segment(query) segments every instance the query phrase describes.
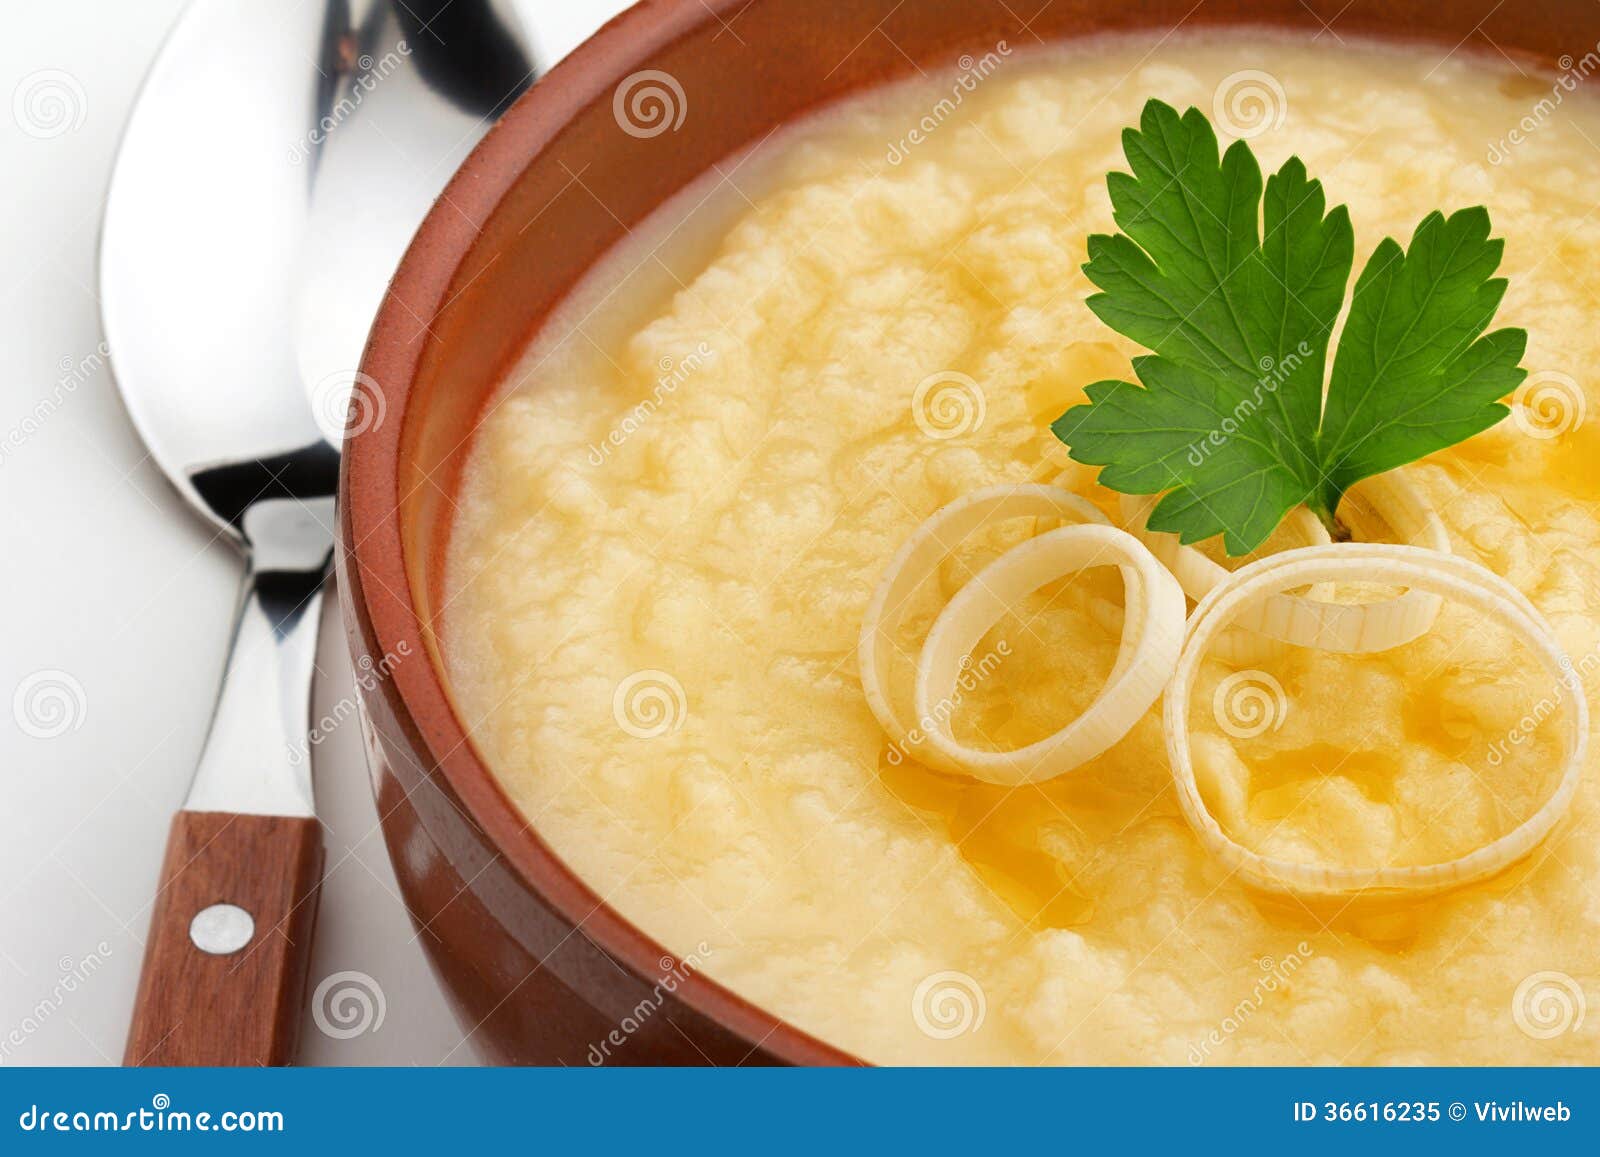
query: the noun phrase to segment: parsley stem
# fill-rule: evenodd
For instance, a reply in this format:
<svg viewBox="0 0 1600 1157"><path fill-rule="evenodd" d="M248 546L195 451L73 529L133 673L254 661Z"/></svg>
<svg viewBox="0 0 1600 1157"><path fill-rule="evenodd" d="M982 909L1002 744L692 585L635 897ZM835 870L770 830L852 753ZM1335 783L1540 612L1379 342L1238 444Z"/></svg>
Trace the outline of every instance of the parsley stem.
<svg viewBox="0 0 1600 1157"><path fill-rule="evenodd" d="M1353 535L1347 526L1339 519L1334 511L1325 504L1313 501L1306 503L1317 516L1327 530L1332 541L1336 543L1346 543L1353 540Z"/></svg>

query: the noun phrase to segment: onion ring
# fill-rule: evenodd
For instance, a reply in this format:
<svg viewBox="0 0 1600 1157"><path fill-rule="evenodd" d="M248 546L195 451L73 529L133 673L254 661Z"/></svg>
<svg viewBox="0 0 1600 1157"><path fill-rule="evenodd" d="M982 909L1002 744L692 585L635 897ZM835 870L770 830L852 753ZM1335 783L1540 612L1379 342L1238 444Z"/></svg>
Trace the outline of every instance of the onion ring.
<svg viewBox="0 0 1600 1157"><path fill-rule="evenodd" d="M1409 591L1372 603L1336 603L1328 600L1332 591L1325 588L1298 595L1277 592L1263 599L1232 624L1279 642L1344 653L1373 653L1411 642L1430 629L1442 605L1440 598L1425 591ZM1365 479L1351 491L1412 545L1444 554L1451 550L1445 526L1403 471L1393 471ZM1189 597L1198 602L1232 573L1194 547L1182 545L1175 534L1147 530L1146 521L1156 497L1122 496L1123 522L1173 571ZM1296 507L1285 519L1315 524L1321 543L1313 533L1313 545L1325 545L1329 539L1315 516L1304 507Z"/></svg>
<svg viewBox="0 0 1600 1157"><path fill-rule="evenodd" d="M1118 495L1123 526L1141 540L1177 577L1187 596L1197 602L1232 572L1195 547L1183 545L1176 533L1148 531L1145 523L1160 496ZM1288 644L1281 640L1264 635L1249 626L1235 623L1218 638L1213 649L1218 657L1240 666L1257 665L1285 652ZM1294 507L1285 517L1283 522L1308 545L1327 545L1332 540L1321 522L1306 506ZM1286 598L1302 598L1320 604L1332 598L1332 586L1322 584L1307 591L1304 596L1282 596Z"/></svg>
<svg viewBox="0 0 1600 1157"><path fill-rule="evenodd" d="M967 773L987 782L1011 786L1052 779L1103 753L1131 730L1160 696L1182 648L1185 599L1177 581L1135 537L1115 527L1089 524L1055 529L1012 548L982 570L950 600L931 628L918 661L914 704L919 718L927 722L927 745ZM1093 565L1118 564L1125 578L1128 612L1118 664L1090 708L1055 733L1025 747L1008 750L977 749L957 741L950 730L949 711L939 709L953 700L961 673L971 664L970 653L994 625L1024 597L1048 583ZM1141 607L1135 625L1132 607Z"/></svg>
<svg viewBox="0 0 1600 1157"><path fill-rule="evenodd" d="M961 773L964 769L923 744L917 737L923 730L905 721L892 702L888 691L891 632L900 625L909 596L948 557L952 546L989 521L1027 516L1109 525L1109 520L1092 502L1060 487L1035 482L993 486L974 491L944 506L919 525L888 564L868 604L858 642L858 668L869 708L892 741L908 753L918 747L918 760L940 770ZM1131 647L1141 628L1139 608L1130 604L1124 614L1123 631L1114 673L1119 673L1131 657Z"/></svg>
<svg viewBox="0 0 1600 1157"><path fill-rule="evenodd" d="M1187 641L1166 693L1164 720L1168 753L1181 811L1205 847L1252 884L1275 893L1324 895L1374 891L1428 892L1451 888L1490 876L1528 853L1549 834L1571 803L1580 783L1589 730L1588 706L1570 657L1563 651L1543 617L1516 588L1487 569L1460 557L1411 546L1384 544L1339 544L1290 550L1239 569L1209 593L1191 617ZM1564 713L1571 731L1561 778L1550 798L1522 823L1489 843L1446 861L1418 866L1355 868L1284 860L1259 854L1229 837L1205 805L1195 778L1187 726L1192 687L1209 642L1235 615L1283 590L1312 583L1336 581L1398 582L1439 599L1450 596L1510 626L1560 684L1573 689L1572 709Z"/></svg>

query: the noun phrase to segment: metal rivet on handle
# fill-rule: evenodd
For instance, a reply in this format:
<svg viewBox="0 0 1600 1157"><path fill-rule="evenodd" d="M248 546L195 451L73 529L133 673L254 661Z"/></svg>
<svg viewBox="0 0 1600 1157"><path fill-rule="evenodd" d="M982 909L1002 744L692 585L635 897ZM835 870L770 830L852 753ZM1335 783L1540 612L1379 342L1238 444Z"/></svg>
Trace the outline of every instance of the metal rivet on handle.
<svg viewBox="0 0 1600 1157"><path fill-rule="evenodd" d="M218 903L203 909L194 916L189 926L190 939L195 946L204 952L215 955L228 955L243 949L254 935L254 920L250 913L238 906L226 903Z"/></svg>

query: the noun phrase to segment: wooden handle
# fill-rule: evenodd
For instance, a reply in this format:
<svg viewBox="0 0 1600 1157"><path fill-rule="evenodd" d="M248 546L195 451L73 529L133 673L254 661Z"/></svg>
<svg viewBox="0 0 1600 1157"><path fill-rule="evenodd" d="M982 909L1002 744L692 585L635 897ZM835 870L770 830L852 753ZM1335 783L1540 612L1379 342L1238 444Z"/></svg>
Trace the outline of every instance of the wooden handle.
<svg viewBox="0 0 1600 1157"><path fill-rule="evenodd" d="M282 1065L292 1061L309 973L310 950L324 856L319 825L315 818L184 811L176 815L170 830L124 1061L129 1065Z"/></svg>

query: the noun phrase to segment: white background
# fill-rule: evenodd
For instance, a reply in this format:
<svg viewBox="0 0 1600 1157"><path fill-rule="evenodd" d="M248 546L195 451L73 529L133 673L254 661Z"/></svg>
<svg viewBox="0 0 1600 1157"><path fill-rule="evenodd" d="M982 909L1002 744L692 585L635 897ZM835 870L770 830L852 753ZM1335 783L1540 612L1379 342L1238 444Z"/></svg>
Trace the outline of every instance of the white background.
<svg viewBox="0 0 1600 1157"><path fill-rule="evenodd" d="M0 1064L103 1064L121 1056L166 829L185 793L219 680L240 573L238 560L192 517L145 455L100 364L95 243L115 147L140 82L182 0L53 0L48 4L10 5L0 51L0 265L0 663ZM361 969L382 988L385 1012L380 1027L349 1039L333 1039L306 1020L300 1060L307 1064L462 1064L476 1061L471 1040L449 1013L398 897L373 807L357 728L352 721L315 748L317 794L329 854L312 969L312 984L342 969ZM50 68L71 74L83 91L83 120L72 130L44 140L23 132L9 104L23 79ZM623 0L527 0L521 6L542 60L557 59L624 4ZM24 733L11 710L15 690L38 672L63 672L83 690L70 730L49 739ZM314 713L319 717L350 692L351 670L335 607L324 621ZM67 366L91 367L83 383L63 394L58 384ZM88 958L93 975L64 987L62 977Z"/></svg>

